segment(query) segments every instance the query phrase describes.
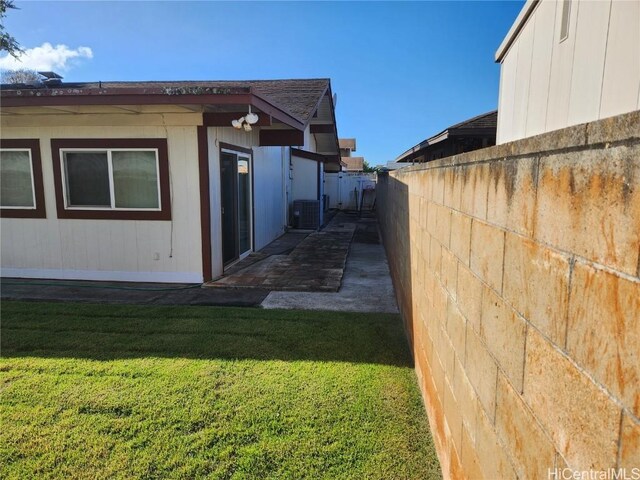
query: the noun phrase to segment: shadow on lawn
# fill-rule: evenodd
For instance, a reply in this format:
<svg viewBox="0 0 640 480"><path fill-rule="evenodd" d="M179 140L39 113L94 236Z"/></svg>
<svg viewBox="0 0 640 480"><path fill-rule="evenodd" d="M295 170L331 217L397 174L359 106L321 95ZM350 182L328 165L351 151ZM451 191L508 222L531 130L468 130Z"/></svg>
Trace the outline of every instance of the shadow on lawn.
<svg viewBox="0 0 640 480"><path fill-rule="evenodd" d="M1 355L5 357L80 358L102 360L154 357L207 359L244 359L292 361L299 360L386 364L411 368L412 362L399 315L389 314L369 314L214 307L102 305L2 301L2 316Z"/></svg>

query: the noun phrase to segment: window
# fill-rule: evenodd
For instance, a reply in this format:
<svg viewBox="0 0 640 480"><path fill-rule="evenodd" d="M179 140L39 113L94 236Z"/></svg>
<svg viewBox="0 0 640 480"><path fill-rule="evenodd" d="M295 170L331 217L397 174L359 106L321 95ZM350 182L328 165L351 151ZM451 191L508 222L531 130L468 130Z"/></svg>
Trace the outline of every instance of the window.
<svg viewBox="0 0 640 480"><path fill-rule="evenodd" d="M571 0L563 0L562 5L561 29L560 34L560 43L568 37L569 30L570 16L571 4Z"/></svg>
<svg viewBox="0 0 640 480"><path fill-rule="evenodd" d="M45 208L39 143L38 139L24 139L16 140L2 139L0 143L0 211L2 217L17 218L44 218L46 214Z"/></svg>
<svg viewBox="0 0 640 480"><path fill-rule="evenodd" d="M66 208L146 209L159 209L160 205L158 181L157 150L94 150L90 151L74 150L62 150L65 182L64 187Z"/></svg>
<svg viewBox="0 0 640 480"><path fill-rule="evenodd" d="M167 220L171 219L168 178L168 163L166 139L123 139L95 140L52 140L52 150L54 154L54 171L59 218L133 219L138 220Z"/></svg>

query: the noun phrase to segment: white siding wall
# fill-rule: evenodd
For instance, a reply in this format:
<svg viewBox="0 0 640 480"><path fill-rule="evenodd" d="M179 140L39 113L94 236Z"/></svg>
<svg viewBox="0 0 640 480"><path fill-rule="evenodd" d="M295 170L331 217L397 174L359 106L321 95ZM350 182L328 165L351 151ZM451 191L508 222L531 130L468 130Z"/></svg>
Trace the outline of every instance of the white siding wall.
<svg viewBox="0 0 640 480"><path fill-rule="evenodd" d="M284 147L262 147L254 149L254 187L255 227L255 249L259 250L284 233L287 222L284 207L286 201L285 190L285 178L283 174L283 169L287 170L288 155Z"/></svg>
<svg viewBox="0 0 640 480"><path fill-rule="evenodd" d="M640 2L613 0L572 0L568 38L560 42L562 3L551 0L542 0L535 9L502 60L499 103L497 143L502 143L577 124L640 109Z"/></svg>
<svg viewBox="0 0 640 480"><path fill-rule="evenodd" d="M0 259L3 276L106 280L177 282L198 282L202 280L200 219L198 178L197 131L195 126L158 125L154 126L85 126L89 122L69 116L48 116L40 121L35 118L29 118L27 123L51 126L28 127L14 125L27 122L23 119L2 118L2 138L40 138L47 219L20 219L2 218L0 226L1 238ZM50 143L50 138L167 138L171 185L172 221L93 220L57 218ZM144 115L138 115L134 123L145 123ZM157 123L157 115L148 122Z"/></svg>
<svg viewBox="0 0 640 480"><path fill-rule="evenodd" d="M544 2L538 6L537 17L534 27L535 31L533 37L531 64L530 72L535 72L534 76L530 73L528 102L526 106L526 121L525 134L530 136L545 132L548 107L548 94L550 86L550 75L554 43L554 29L557 9L555 2ZM515 72L512 80L515 82Z"/></svg>
<svg viewBox="0 0 640 480"><path fill-rule="evenodd" d="M626 111L635 99L636 109L640 109L640 60L640 2L636 1L623 2L619 1L613 1L611 7L607 45L607 55L605 61L600 116L604 118Z"/></svg>

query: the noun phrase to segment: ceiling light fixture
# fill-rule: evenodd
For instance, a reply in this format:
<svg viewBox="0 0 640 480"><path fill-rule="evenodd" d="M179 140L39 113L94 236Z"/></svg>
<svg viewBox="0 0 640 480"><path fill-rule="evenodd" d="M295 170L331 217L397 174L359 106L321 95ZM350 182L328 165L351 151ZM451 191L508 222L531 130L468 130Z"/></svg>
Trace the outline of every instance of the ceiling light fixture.
<svg viewBox="0 0 640 480"><path fill-rule="evenodd" d="M250 104L249 107L249 113L245 116L242 117L237 120L232 120L231 125L236 129L243 129L248 132L252 130L251 124L252 125L258 122L259 118L257 114L252 113Z"/></svg>

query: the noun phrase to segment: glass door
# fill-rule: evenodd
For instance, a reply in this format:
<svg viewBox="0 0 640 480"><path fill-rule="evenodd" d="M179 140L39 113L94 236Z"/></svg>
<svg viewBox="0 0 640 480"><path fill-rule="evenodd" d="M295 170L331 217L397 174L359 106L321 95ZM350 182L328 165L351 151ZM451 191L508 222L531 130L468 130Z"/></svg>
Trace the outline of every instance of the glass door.
<svg viewBox="0 0 640 480"><path fill-rule="evenodd" d="M222 238L223 262L224 266L238 258L238 249L236 235L237 226L236 225L236 184L235 180L236 176L236 160L235 155L226 152L222 152L220 159L221 198Z"/></svg>
<svg viewBox="0 0 640 480"><path fill-rule="evenodd" d="M250 157L236 152L223 150L220 157L221 201L223 263L225 266L240 258L248 255L251 250L252 240L252 217L251 166Z"/></svg>

